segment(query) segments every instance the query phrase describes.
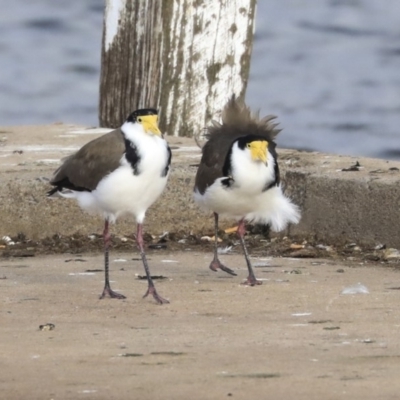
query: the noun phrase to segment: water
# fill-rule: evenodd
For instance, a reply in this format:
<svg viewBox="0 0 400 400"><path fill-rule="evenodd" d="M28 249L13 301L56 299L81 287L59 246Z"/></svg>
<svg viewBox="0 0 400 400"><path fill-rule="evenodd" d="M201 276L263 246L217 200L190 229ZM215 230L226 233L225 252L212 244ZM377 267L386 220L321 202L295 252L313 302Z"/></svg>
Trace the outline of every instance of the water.
<svg viewBox="0 0 400 400"><path fill-rule="evenodd" d="M0 0L0 52L1 56L0 89L0 125L53 123L57 121L79 123L94 125L98 124L97 114L103 13L103 0L70 0L66 1L54 0Z"/></svg>
<svg viewBox="0 0 400 400"><path fill-rule="evenodd" d="M247 97L249 105L263 114L276 113L283 129L278 141L280 146L337 153L393 159L400 159L400 2L395 0L295 0L263 1L258 0L257 27ZM66 2L50 0L0 0L0 66L0 125L42 124L60 121L94 126L98 124L97 114L103 10L104 0L70 0Z"/></svg>
<svg viewBox="0 0 400 400"><path fill-rule="evenodd" d="M256 37L253 55L251 74L247 95L249 105L278 115L284 128L279 143L284 146L347 154L399 159L400 153L400 2L396 0L283 0L277 1L259 1Z"/></svg>

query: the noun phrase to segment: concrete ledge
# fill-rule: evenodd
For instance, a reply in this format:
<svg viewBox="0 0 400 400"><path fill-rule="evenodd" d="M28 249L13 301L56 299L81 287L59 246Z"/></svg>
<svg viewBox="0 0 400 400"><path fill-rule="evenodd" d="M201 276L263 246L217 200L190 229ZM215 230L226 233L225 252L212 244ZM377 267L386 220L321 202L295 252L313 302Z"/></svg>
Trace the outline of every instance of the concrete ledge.
<svg viewBox="0 0 400 400"><path fill-rule="evenodd" d="M302 235L313 235L328 242L339 242L352 241L369 245L382 244L392 247L400 247L400 162L371 159L339 156L316 153L307 153L297 154L293 153L286 155L292 158L297 158L299 167L286 170L285 180L293 198L302 208L302 219L300 224L292 228L291 233ZM361 166L358 171L342 171L354 165L357 161Z"/></svg>
<svg viewBox="0 0 400 400"><path fill-rule="evenodd" d="M372 245L380 243L400 248L400 162L303 152L280 149L280 165L287 192L302 209L302 219L299 225L291 227L290 233L307 237L311 235L328 243L350 241ZM0 197L2 205L0 209L0 237L7 235L12 236L22 233L31 239L39 239L59 233L65 235L80 233L87 234L103 231L101 218L87 215L80 210L73 200L46 197L45 193L49 189L48 180L59 164L59 160L77 149L89 140L104 134L105 130L68 125L52 125L27 127L0 127ZM147 232L158 234L165 231L203 233L212 231L212 217L201 213L192 200L192 191L196 169L201 152L190 138L168 138L173 152L173 169L167 189L161 198L148 212L145 223ZM136 230L133 217L119 220L112 232L119 234L131 234ZM358 171L342 171L357 162L362 166Z"/></svg>

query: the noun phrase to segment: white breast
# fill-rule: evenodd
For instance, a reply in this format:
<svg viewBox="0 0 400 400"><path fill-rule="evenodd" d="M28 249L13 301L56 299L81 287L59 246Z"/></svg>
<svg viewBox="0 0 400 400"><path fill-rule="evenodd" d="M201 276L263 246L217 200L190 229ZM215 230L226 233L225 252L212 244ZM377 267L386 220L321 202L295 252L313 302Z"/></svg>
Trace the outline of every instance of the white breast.
<svg viewBox="0 0 400 400"><path fill-rule="evenodd" d="M237 144L234 144L231 161L232 165L232 175L233 181L231 187L227 187L221 183L226 177L218 179L201 195L198 191L194 193L194 200L204 209L210 210L224 216L232 217L238 219L245 218L248 222L270 224L273 230L279 231L285 228L288 223L297 223L301 217L298 208L284 195L280 186L276 186L264 191L267 186L275 180L274 165L275 161L270 153L268 156L268 166L260 162L254 162L244 150L237 149Z"/></svg>
<svg viewBox="0 0 400 400"><path fill-rule="evenodd" d="M131 165L123 155L120 163L120 167L101 180L95 190L91 192L75 192L74 194L78 201L81 207L89 211L100 213L109 220L114 221L121 215L128 213L135 215L137 223L143 222L146 211L162 193L166 185L168 176L162 176L166 166L169 154L166 141L158 136L144 134L139 136L139 140L136 135L133 140L140 154L139 171L139 175L134 175Z"/></svg>

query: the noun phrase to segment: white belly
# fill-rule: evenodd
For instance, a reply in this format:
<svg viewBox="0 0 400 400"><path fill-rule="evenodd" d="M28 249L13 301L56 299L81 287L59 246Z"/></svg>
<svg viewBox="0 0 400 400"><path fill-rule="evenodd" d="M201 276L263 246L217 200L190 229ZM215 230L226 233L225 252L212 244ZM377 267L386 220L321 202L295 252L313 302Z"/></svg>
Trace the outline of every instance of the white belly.
<svg viewBox="0 0 400 400"><path fill-rule="evenodd" d="M194 200L204 209L209 210L217 213L222 216L232 217L238 219L245 218L247 221L257 223L270 224L272 229L276 231L280 231L286 227L288 223L297 223L301 217L297 206L295 205L283 194L280 186L276 186L263 192L251 193L239 187L233 188L226 188L217 180L213 185L209 187L203 195L197 192L194 193Z"/></svg>
<svg viewBox="0 0 400 400"><path fill-rule="evenodd" d="M74 192L74 197L78 200L80 207L89 212L94 213L98 213L113 222L120 216L124 214L133 214L138 223L142 223L144 219L146 211L157 199L163 191L167 182L167 177L156 176L143 173L138 176L133 175L132 169L128 166L122 166L109 175L99 183L97 189L91 192Z"/></svg>
<svg viewBox="0 0 400 400"><path fill-rule="evenodd" d="M123 156L120 167L108 175L100 181L96 189L91 192L74 192L71 197L75 197L78 201L80 205L85 211L98 213L113 222L120 216L128 213L134 215L138 223L142 223L144 219L146 211L157 199L163 191L166 185L168 176L162 176L168 159L168 152L165 142L156 143L162 139L158 139L150 138L147 145L152 148L151 152L143 154L138 168L139 174L135 176L131 166Z"/></svg>

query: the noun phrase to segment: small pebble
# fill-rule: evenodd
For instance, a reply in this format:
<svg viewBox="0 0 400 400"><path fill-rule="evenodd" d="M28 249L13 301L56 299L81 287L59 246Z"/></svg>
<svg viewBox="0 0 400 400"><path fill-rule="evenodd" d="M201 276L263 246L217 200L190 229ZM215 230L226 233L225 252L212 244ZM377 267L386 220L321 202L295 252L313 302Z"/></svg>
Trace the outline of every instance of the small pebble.
<svg viewBox="0 0 400 400"><path fill-rule="evenodd" d="M39 330L44 331L50 331L55 329L55 325L51 323L46 323L48 324L41 325L39 326Z"/></svg>

